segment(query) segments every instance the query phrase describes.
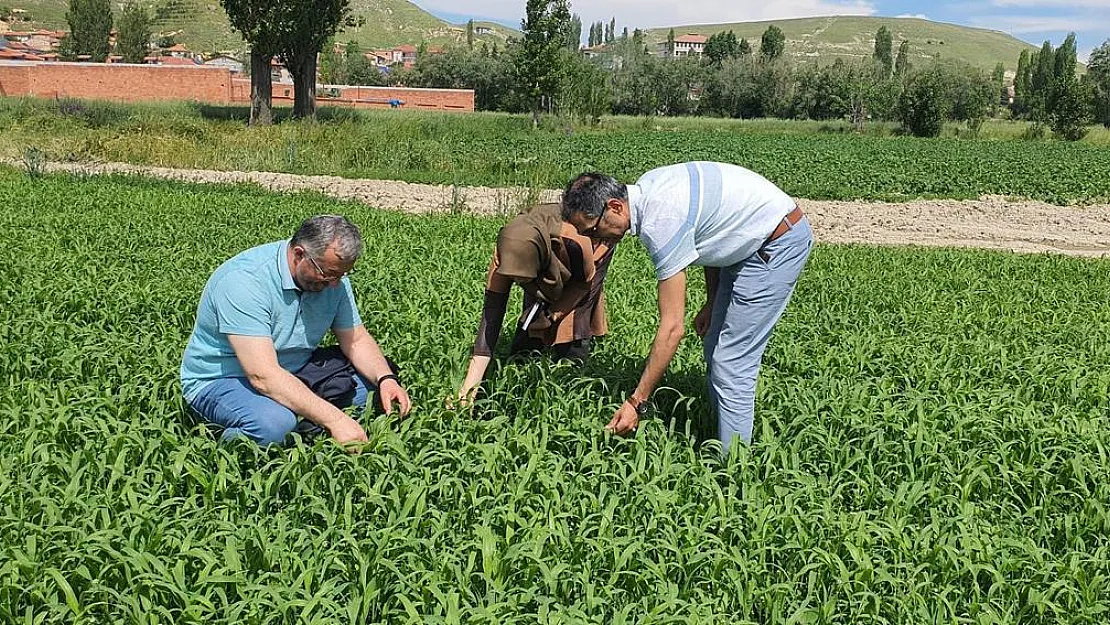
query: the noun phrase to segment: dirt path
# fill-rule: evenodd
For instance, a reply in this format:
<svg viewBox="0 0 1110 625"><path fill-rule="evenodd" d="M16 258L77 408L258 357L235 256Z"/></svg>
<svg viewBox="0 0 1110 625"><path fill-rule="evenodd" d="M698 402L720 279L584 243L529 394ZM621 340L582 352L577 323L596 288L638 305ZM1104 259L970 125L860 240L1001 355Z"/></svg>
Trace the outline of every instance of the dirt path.
<svg viewBox="0 0 1110 625"><path fill-rule="evenodd" d="M902 203L814 201L801 199L800 206L809 216L820 242L971 247L1034 253L1047 252L1096 257L1110 256L1110 205L1063 207L1032 201L1010 201L993 196L974 201L924 200ZM235 172L175 169L115 164L78 164L50 163L46 170L87 174L128 173L175 180L212 183L253 183L274 191L314 190L336 198L360 201L376 207L415 213L456 211L483 214L513 214L533 200L558 201L559 190L532 192L526 189L436 186L383 180L371 180L261 172Z"/></svg>

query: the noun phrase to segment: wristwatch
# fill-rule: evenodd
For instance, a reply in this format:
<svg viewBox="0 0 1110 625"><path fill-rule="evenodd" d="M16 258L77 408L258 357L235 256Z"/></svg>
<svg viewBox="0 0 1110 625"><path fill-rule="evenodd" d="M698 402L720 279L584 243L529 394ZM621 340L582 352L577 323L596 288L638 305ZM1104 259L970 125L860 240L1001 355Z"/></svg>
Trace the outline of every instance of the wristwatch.
<svg viewBox="0 0 1110 625"><path fill-rule="evenodd" d="M638 416L644 416L646 413L648 408L648 404L647 400L640 400L635 397L635 395L630 395L627 401L634 409Z"/></svg>

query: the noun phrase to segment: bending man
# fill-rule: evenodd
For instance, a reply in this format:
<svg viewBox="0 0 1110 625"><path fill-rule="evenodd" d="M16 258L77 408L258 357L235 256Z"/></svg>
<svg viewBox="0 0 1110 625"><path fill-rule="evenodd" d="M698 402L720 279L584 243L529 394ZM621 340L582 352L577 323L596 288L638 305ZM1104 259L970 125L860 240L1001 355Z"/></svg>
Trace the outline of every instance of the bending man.
<svg viewBox="0 0 1110 625"><path fill-rule="evenodd" d="M613 416L607 427L621 435L635 431L647 401L665 372L684 333L687 266L704 266L708 298L695 319L696 332L703 337L711 405L718 414L719 436L727 452L734 437L750 443L753 426L755 389L761 358L776 323L786 306L812 247L812 233L807 220L791 198L762 176L734 165L696 161L648 171L634 185L626 186L603 174L585 173L570 182L563 195L563 217L581 232L593 231L600 237L617 239L629 232L641 239L654 263L658 281L659 326L643 374L634 392Z"/></svg>
<svg viewBox="0 0 1110 625"><path fill-rule="evenodd" d="M360 320L348 276L364 248L358 228L342 217L325 215L306 219L290 241L278 241L249 249L224 262L210 277L202 294L193 331L186 348L181 367L181 385L186 402L204 420L224 428L222 438L247 437L261 445L281 444L294 429L308 434L325 429L339 443L367 440L361 425L341 410L348 406L364 407L370 390L377 389L382 409L388 413L396 401L405 415L412 406L392 367ZM329 329L336 335L338 348L317 348ZM308 420L298 425L297 415Z"/></svg>
<svg viewBox="0 0 1110 625"><path fill-rule="evenodd" d="M510 350L512 355L533 354L549 349L557 359L584 361L588 358L593 337L605 335L607 328L604 306L603 284L615 246L590 239L591 233L578 234L573 227L562 220L560 204L538 205L519 215L500 231L487 277L482 316L466 377L458 393L459 399L465 403L473 400L491 359L499 337L512 285L519 284L524 292L524 306Z"/></svg>

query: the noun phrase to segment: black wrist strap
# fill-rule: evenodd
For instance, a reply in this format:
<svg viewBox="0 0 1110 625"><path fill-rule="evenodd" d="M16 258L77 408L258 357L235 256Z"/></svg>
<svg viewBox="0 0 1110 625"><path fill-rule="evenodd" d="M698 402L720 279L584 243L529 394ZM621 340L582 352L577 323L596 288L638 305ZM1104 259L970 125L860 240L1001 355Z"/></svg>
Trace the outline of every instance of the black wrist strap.
<svg viewBox="0 0 1110 625"><path fill-rule="evenodd" d="M379 389L383 382L387 380L394 380L400 385L399 379L397 375L391 373L382 376L377 380L376 385Z"/></svg>
<svg viewBox="0 0 1110 625"><path fill-rule="evenodd" d="M634 409L639 416L643 416L647 412L648 406L648 400L638 400L631 396L630 396L627 401Z"/></svg>

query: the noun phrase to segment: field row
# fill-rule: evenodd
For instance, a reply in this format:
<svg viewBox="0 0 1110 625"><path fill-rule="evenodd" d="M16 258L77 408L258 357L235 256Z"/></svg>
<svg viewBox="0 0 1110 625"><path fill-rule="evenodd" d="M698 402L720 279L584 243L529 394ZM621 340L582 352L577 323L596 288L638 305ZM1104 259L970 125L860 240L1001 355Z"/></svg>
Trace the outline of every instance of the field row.
<svg viewBox="0 0 1110 625"><path fill-rule="evenodd" d="M0 193L15 210L0 211L0 241L6 259L0 287L0 621L15 623L780 623L1103 623L1110 608L1110 322L1104 313L1110 287L1106 261L965 251L818 246L765 358L754 444L722 463L705 437L706 405L699 343L687 336L659 395L659 409L633 440L612 440L600 427L636 379L653 330L654 281L644 251L631 241L619 249L608 282L611 330L582 377L545 362L499 368L474 419L444 410L442 400L460 380L476 325L486 264L500 220L486 218L400 215L310 195L276 196L247 188L197 186L119 178L28 177L0 167ZM417 406L411 419L368 421L371 449L352 457L326 442L283 451L222 444L182 419L176 370L204 281L220 262L244 248L289 236L301 218L323 212L343 212L361 226L368 244L353 284L366 324L401 366Z"/></svg>
<svg viewBox="0 0 1110 625"><path fill-rule="evenodd" d="M760 172L797 197L813 199L858 199L899 201L916 198L976 198L986 195L1026 197L1060 204L1110 202L1110 150L1093 145L1056 142L934 139L820 133L813 124L796 123L809 132L792 132L789 121L772 124L649 119L640 124L616 123L601 129L551 128L532 132L524 117L495 114L466 115L390 112L335 113L335 118L321 123L284 123L268 129L249 129L239 120L221 120L231 113L212 107L162 107L10 100L0 100L0 130L6 138L0 157L108 162L205 169L323 174L443 184L561 188L569 178L584 170L601 170L629 183L652 167L689 160L714 160L738 164Z"/></svg>

